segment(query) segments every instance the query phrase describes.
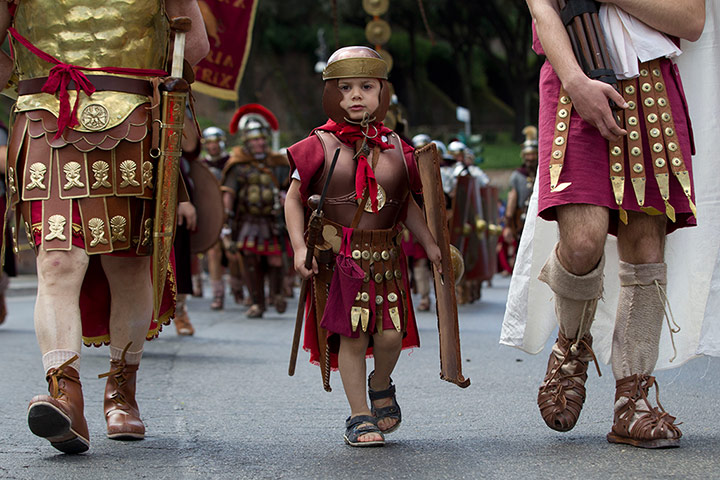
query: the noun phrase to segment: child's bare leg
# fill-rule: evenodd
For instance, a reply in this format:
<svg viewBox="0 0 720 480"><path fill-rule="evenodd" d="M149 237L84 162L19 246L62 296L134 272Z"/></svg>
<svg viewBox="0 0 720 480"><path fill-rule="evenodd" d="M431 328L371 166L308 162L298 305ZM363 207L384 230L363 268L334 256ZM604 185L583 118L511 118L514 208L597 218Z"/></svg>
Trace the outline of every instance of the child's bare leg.
<svg viewBox="0 0 720 480"><path fill-rule="evenodd" d="M366 380L366 366L365 357L369 339L368 334L362 333L358 338L341 337L338 359L338 364L344 388L351 410L351 417L362 415L372 415L367 403ZM358 437L359 442L376 441L383 440L379 433L368 433Z"/></svg>
<svg viewBox="0 0 720 480"><path fill-rule="evenodd" d="M390 383L390 376L394 369L400 354L402 346L402 333L395 330L386 330L379 334L375 334L373 337L374 344L373 351L375 367L375 371L371 379L371 389L379 391L384 390L388 388ZM388 418L383 418L377 423L380 430L384 431L393 427L398 419ZM392 398L384 398L372 402L376 408L386 407L392 405Z"/></svg>

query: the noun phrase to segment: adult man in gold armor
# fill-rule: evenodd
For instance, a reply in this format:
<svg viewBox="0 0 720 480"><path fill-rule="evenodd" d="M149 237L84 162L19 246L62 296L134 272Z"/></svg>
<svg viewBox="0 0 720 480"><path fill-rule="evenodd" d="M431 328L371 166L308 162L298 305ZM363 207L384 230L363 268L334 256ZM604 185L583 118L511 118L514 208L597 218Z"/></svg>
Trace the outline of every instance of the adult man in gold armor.
<svg viewBox="0 0 720 480"><path fill-rule="evenodd" d="M104 407L109 439L143 439L145 430L135 399L135 381L145 339L154 337L173 314L172 288L166 287L166 300L158 318L153 318L153 292L151 285L152 220L154 208L157 132L152 133L156 90L152 79L167 75L171 17L187 16L194 22L186 38L185 59L192 65L205 55L209 47L196 0L95 1L91 0L25 0L0 6L0 31L11 33L14 59L0 54L0 83L5 86L14 72L18 93L8 157L8 198L37 253L38 289L34 320L50 395L37 395L29 404L28 421L31 431L65 453L81 453L89 448L88 428L83 413L83 397L78 373L81 343L110 346L111 370L107 374Z"/></svg>

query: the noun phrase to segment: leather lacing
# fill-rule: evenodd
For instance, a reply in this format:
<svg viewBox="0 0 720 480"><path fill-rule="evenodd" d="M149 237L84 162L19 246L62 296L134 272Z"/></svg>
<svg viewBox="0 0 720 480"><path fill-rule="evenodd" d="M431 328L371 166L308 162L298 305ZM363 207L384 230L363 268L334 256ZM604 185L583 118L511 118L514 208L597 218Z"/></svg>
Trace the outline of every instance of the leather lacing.
<svg viewBox="0 0 720 480"><path fill-rule="evenodd" d="M578 358L582 352L581 348L587 350L595 364L598 375L602 376L595 354L585 337L577 340L572 344L570 349L559 354L553 349L553 356L561 361L555 366L553 366L551 376L545 380L544 384L541 388L541 392L547 389L555 379L562 367L572 361L578 361L585 362ZM568 378L579 377L586 373L587 367L581 371L573 374L563 374L563 379ZM563 385L559 384L561 391ZM561 381L562 379L557 380Z"/></svg>
<svg viewBox="0 0 720 480"><path fill-rule="evenodd" d="M653 282L657 288L658 294L663 305L665 315L664 315L669 331L671 344L673 351L673 355L669 360L669 362L673 362L677 356L677 350L674 339L674 334L680 333L681 329L675 320L671 310L669 300L665 291L657 279Z"/></svg>
<svg viewBox="0 0 720 480"><path fill-rule="evenodd" d="M47 373L46 379L50 382L49 391L52 398L59 398L66 395L66 393L61 387L59 381L62 377L73 382L80 384L79 380L65 372L65 368L67 367L80 357L75 355L55 369Z"/></svg>
<svg viewBox="0 0 720 480"><path fill-rule="evenodd" d="M566 431L572 429L577 421L585 399L585 383L587 376L588 360L593 359L599 376L602 376L597 361L591 346L592 337L588 334L573 343L560 333L556 344L553 349L550 357L546 376L539 390L538 397L538 404L543 418L549 427L559 431Z"/></svg>
<svg viewBox="0 0 720 480"><path fill-rule="evenodd" d="M112 376L118 387L110 397L116 405L121 406L129 405L122 391L122 388L127 382L126 372L128 367L125 360L125 355L132 343L130 341L123 350L119 361L113 363L117 363L117 368L112 369L108 372L98 375L98 378L103 378Z"/></svg>
<svg viewBox="0 0 720 480"><path fill-rule="evenodd" d="M645 440L651 440L663 438L680 438L682 434L678 427L681 423L674 424L675 418L666 412L659 400L659 387L653 376L636 374L617 381L616 403L623 398L627 399L626 403L620 407L616 413L616 420L612 431L624 436ZM647 396L649 389L655 385L657 407L651 407ZM643 402L648 409L638 407Z"/></svg>

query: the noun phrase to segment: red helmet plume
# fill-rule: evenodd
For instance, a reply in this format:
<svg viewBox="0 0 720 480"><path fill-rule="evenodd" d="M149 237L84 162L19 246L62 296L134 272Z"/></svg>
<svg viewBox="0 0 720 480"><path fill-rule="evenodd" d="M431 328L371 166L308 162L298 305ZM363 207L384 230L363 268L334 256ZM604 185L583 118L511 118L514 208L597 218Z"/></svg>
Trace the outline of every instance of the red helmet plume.
<svg viewBox="0 0 720 480"><path fill-rule="evenodd" d="M263 125L273 131L279 130L279 124L277 119L271 111L265 107L256 103L251 104L247 104L239 108L234 114L229 126L229 130L231 134L237 133L239 129L243 129L241 124L247 123L250 120L255 120L266 125Z"/></svg>

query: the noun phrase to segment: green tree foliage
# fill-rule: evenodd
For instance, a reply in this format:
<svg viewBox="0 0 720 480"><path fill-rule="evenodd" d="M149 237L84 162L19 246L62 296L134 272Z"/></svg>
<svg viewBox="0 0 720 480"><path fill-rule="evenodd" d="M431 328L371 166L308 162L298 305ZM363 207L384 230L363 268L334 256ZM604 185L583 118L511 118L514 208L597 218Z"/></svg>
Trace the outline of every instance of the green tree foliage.
<svg viewBox="0 0 720 480"><path fill-rule="evenodd" d="M392 54L394 62L391 78L401 102L406 108L411 125L434 126L459 129L459 125L454 118L456 105L461 105L471 109L475 130L511 130L518 139L522 126L536 121L536 93L540 60L531 50L531 19L524 0L422 0L434 43L424 24L418 0L390 0L389 12L382 17L392 26L392 36L385 48ZM312 68L317 61L318 30L322 29L327 47L326 54L332 53L336 45L367 44L364 33L365 25L371 18L363 11L361 0L337 0L335 11L331 0L260 0L257 13L253 47L246 75L241 88L241 103L257 100L258 77L252 75L254 62L269 62L275 56L278 69L283 69L284 59L290 56L308 66L306 74L313 75ZM314 119L323 117L320 111L297 104L295 108Z"/></svg>

